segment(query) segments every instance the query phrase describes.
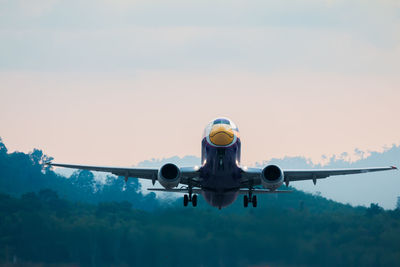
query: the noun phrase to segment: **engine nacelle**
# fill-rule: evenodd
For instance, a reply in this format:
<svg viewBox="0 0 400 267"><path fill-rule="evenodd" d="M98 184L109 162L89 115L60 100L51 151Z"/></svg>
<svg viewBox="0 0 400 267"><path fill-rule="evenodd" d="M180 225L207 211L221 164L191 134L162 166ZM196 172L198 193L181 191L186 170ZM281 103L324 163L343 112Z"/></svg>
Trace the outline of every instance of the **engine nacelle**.
<svg viewBox="0 0 400 267"><path fill-rule="evenodd" d="M261 175L261 182L263 187L273 191L280 187L283 183L284 179L284 174L281 168L275 165L268 165L262 170Z"/></svg>
<svg viewBox="0 0 400 267"><path fill-rule="evenodd" d="M169 189L176 187L180 183L181 175L180 169L174 164L170 163L167 163L160 168L158 172L158 180L159 182L164 188Z"/></svg>

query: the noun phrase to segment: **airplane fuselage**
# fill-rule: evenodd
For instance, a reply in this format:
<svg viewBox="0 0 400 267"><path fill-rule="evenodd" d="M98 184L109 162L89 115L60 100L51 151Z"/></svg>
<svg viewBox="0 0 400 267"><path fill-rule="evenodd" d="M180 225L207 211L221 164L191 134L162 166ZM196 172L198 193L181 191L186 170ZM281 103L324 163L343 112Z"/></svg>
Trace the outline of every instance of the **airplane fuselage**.
<svg viewBox="0 0 400 267"><path fill-rule="evenodd" d="M213 143L209 133L206 133L202 140L202 152L201 154L202 166L200 170L202 194L205 200L212 206L220 208L225 207L233 203L237 198L240 187L241 170L240 167L241 143L237 128L234 132L234 137L230 143L226 145L216 145L217 142Z"/></svg>

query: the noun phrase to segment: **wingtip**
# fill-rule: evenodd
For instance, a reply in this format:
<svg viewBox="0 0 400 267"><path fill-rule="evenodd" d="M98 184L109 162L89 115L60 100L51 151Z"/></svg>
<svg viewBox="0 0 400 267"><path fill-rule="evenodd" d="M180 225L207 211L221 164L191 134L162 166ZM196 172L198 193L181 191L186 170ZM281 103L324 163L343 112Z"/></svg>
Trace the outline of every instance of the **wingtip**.
<svg viewBox="0 0 400 267"><path fill-rule="evenodd" d="M391 167L393 170L397 170L399 169L395 166L391 166Z"/></svg>

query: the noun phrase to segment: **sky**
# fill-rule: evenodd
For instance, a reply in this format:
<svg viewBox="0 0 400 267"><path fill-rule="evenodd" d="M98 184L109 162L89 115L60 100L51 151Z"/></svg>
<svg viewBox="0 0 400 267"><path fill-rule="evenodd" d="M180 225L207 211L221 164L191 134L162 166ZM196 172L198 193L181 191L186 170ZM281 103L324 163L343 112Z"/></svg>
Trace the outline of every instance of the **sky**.
<svg viewBox="0 0 400 267"><path fill-rule="evenodd" d="M241 131L243 164L250 165L276 158L301 156L318 163L325 162L333 155L348 153L348 160L357 160L355 149L363 151L380 151L400 142L400 2L396 0L359 0L223 1L214 0L190 1L60 0L0 0L0 135L9 149L26 152L39 148L59 162L106 165L131 166L148 159L190 155L199 156L202 131L206 124L215 117L226 116L235 121Z"/></svg>

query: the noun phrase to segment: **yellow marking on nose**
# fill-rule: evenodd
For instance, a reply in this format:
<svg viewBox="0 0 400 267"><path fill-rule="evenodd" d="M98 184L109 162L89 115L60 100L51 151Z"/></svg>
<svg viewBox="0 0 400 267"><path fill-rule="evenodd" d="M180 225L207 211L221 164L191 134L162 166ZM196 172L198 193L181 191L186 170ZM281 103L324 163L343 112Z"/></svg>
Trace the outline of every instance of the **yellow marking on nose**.
<svg viewBox="0 0 400 267"><path fill-rule="evenodd" d="M214 144L220 146L224 146L228 145L233 142L234 136L234 132L229 126L221 124L219 125L214 125L209 135L210 141Z"/></svg>

